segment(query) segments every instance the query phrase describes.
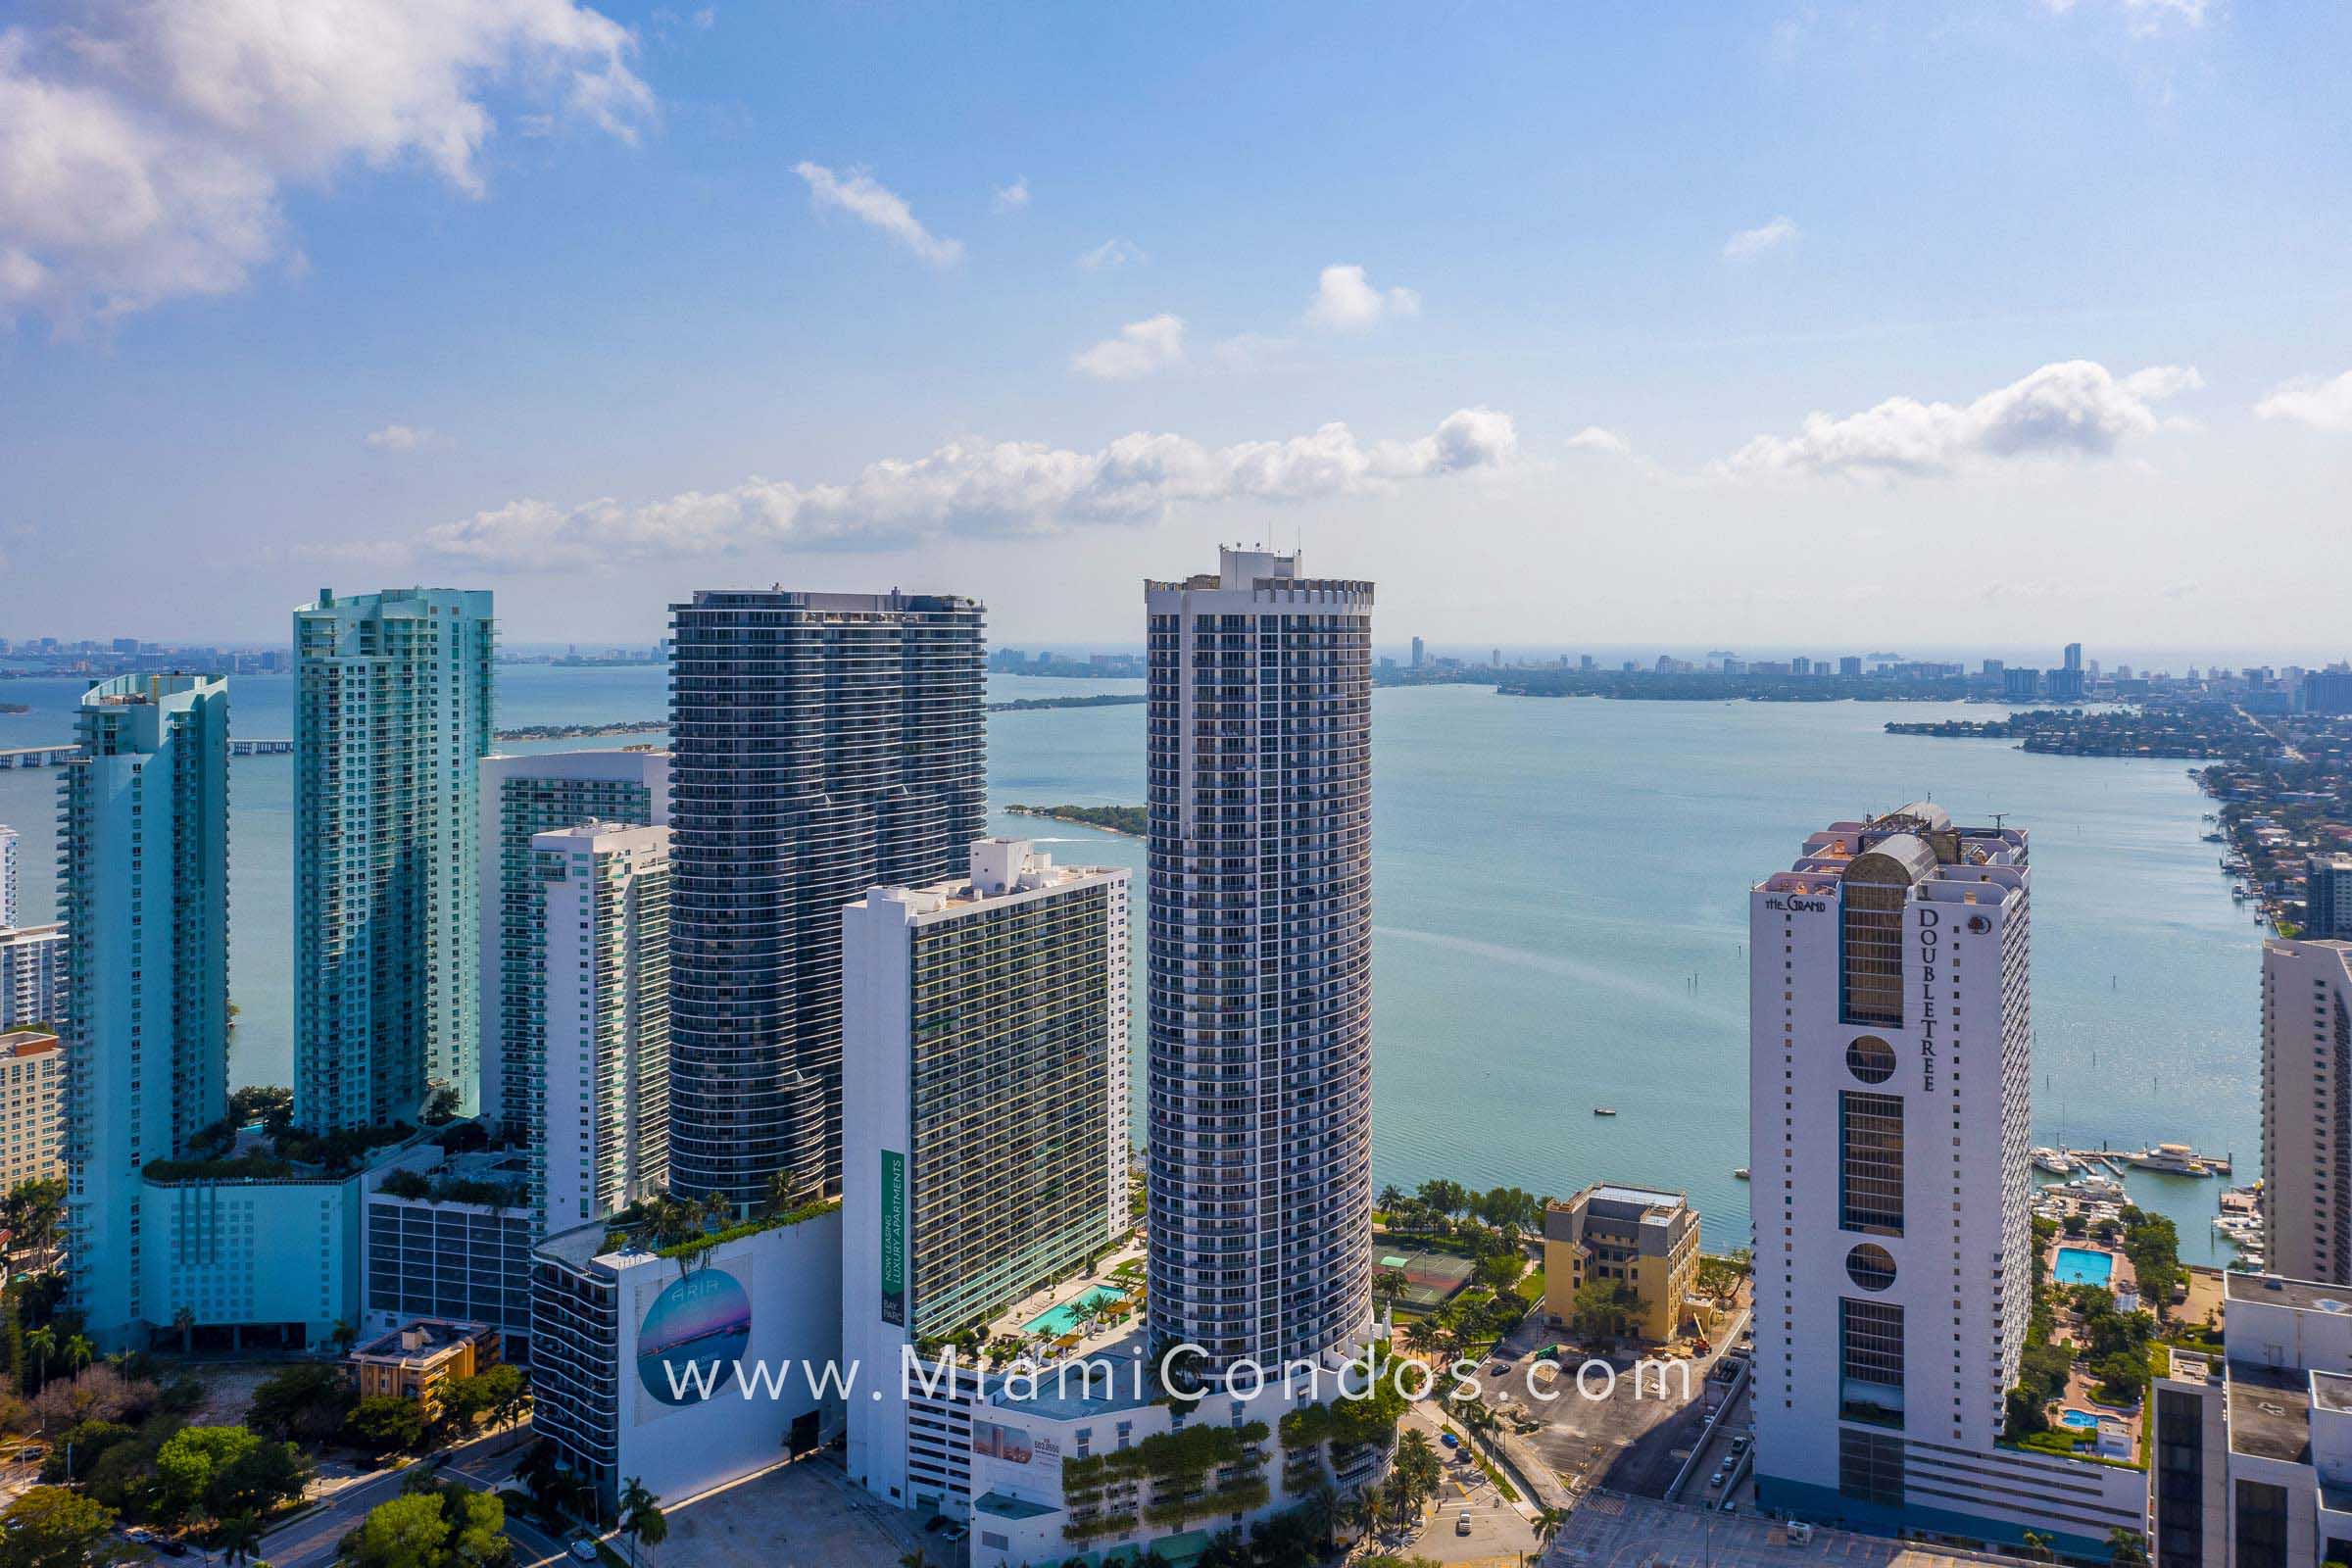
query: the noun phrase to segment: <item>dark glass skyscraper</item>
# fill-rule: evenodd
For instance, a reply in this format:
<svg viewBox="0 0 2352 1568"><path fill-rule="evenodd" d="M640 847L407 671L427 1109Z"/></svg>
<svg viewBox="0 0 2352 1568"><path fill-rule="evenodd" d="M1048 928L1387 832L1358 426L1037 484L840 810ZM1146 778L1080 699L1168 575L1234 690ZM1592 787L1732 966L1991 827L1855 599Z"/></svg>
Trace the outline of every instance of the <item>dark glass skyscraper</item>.
<svg viewBox="0 0 2352 1568"><path fill-rule="evenodd" d="M984 612L978 601L956 596L800 593L777 590L702 591L672 609L671 958L670 1180L675 1192L759 1203L776 1172L839 1190L841 1108L841 909L875 885L921 886L958 873L985 827Z"/></svg>

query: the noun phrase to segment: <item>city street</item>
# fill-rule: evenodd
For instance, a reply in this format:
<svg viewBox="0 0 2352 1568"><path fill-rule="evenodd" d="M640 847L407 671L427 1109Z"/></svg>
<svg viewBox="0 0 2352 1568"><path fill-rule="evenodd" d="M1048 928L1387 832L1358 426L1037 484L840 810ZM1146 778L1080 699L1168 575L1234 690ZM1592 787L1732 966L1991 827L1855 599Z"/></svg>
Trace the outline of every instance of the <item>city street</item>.
<svg viewBox="0 0 2352 1568"><path fill-rule="evenodd" d="M375 1506L400 1494L407 1478L418 1470L416 1464L399 1470L382 1470L339 1487L321 1506L264 1538L262 1556L277 1568L324 1568L333 1561L337 1543ZM532 1440L527 1424L483 1437L444 1451L440 1474L483 1491L494 1491L509 1478ZM511 1517L509 1532L522 1545L527 1526ZM561 1555L560 1545L550 1554Z"/></svg>
<svg viewBox="0 0 2352 1568"><path fill-rule="evenodd" d="M1660 1397L1654 1377L1637 1392L1632 1372L1642 1352L1623 1349L1603 1358L1617 1375L1612 1389L1597 1370L1587 1379L1587 1388L1605 1396L1589 1398L1579 1392L1576 1373L1587 1356L1572 1346L1555 1381L1530 1380L1535 1350L1568 1338L1532 1313L1489 1358L1485 1381L1490 1404L1498 1393L1542 1425L1521 1438L1572 1492L1597 1488L1661 1496L1702 1430L1710 1398L1721 1392L1708 1376L1744 1332L1749 1316L1743 1300L1709 1354L1668 1367L1689 1366L1691 1398L1683 1402L1681 1370L1668 1371L1668 1397ZM1496 1377L1491 1370L1497 1359L1508 1361L1508 1373Z"/></svg>
<svg viewBox="0 0 2352 1568"><path fill-rule="evenodd" d="M1402 1554L1460 1565L1497 1561L1515 1564L1538 1547L1537 1536L1526 1518L1506 1500L1462 1448L1446 1447L1426 1405L1418 1404L1408 1409L1404 1426L1427 1434L1445 1462L1445 1475L1438 1498L1426 1511L1425 1520ZM1457 1519L1466 1511L1472 1521L1469 1535L1458 1534Z"/></svg>

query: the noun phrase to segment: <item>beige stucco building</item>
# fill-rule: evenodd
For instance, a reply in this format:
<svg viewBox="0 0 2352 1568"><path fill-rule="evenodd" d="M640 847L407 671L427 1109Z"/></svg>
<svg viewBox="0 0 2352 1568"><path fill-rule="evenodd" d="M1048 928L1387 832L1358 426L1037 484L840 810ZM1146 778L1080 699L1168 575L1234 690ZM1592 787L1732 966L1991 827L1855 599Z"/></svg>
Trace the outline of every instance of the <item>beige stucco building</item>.
<svg viewBox="0 0 2352 1568"><path fill-rule="evenodd" d="M1637 1298L1633 1329L1643 1340L1661 1342L1672 1339L1686 1316L1686 1301L1694 1292L1700 1246L1700 1218L1684 1194L1603 1183L1547 1205L1544 1224L1545 1320L1562 1327L1574 1321L1576 1293L1591 1280L1610 1281L1630 1288Z"/></svg>
<svg viewBox="0 0 2352 1568"><path fill-rule="evenodd" d="M64 1078L64 1055L57 1035L47 1030L24 1029L0 1034L0 1192L26 1181L63 1179L64 1175L60 1096Z"/></svg>

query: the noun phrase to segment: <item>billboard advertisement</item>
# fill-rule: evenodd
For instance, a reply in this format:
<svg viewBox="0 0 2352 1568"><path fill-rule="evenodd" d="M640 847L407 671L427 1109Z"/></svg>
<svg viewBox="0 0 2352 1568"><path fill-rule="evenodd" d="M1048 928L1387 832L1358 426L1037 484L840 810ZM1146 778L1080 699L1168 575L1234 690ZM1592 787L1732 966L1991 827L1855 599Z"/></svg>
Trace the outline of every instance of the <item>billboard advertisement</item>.
<svg viewBox="0 0 2352 1568"><path fill-rule="evenodd" d="M906 1326L906 1156L901 1152L883 1149L880 1152L881 1175L879 1220L879 1250L882 1322L895 1326Z"/></svg>
<svg viewBox="0 0 2352 1568"><path fill-rule="evenodd" d="M645 1315L637 1333L637 1373L643 1389L660 1403L674 1406L698 1403L730 1385L753 1337L750 1296L735 1276L713 1265L689 1271L662 1290Z"/></svg>

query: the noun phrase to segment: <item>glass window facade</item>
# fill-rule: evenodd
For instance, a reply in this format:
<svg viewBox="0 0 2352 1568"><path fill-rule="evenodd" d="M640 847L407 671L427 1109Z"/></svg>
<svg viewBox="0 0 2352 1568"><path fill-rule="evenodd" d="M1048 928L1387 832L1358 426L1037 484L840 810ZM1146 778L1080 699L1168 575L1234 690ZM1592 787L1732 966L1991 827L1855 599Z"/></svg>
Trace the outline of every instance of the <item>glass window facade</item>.
<svg viewBox="0 0 2352 1568"><path fill-rule="evenodd" d="M1895 1428L1903 1426L1905 1366L1904 1309L1896 1303L1841 1298L1839 1316L1840 1349L1840 1419Z"/></svg>
<svg viewBox="0 0 2352 1568"><path fill-rule="evenodd" d="M1840 1093L1840 1227L1868 1234L1900 1237L1904 1231L1904 1100L1899 1096L1854 1091Z"/></svg>

